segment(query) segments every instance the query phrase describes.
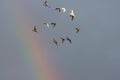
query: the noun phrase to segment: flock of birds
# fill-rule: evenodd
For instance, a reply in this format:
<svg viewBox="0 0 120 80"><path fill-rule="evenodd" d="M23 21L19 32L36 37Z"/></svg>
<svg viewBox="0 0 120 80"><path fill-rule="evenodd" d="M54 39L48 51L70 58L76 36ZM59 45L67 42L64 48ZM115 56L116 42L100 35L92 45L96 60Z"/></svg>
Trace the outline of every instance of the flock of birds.
<svg viewBox="0 0 120 80"><path fill-rule="evenodd" d="M47 26L46 27L50 28L50 25L54 28L55 28L57 24L54 22L53 21L49 26L49 24L45 22L45 23L42 24ZM62 45L66 39L68 41L71 43L72 43L72 41L69 37L63 38L65 37L60 37ZM74 11L72 9L70 13L69 14L70 19L71 17L71 21L73 21L75 17ZM54 10L56 11L65 13L66 12L66 8L55 8ZM48 5L48 1L44 1L42 4L43 6L47 8L51 8L52 7ZM80 32L80 28L79 27L75 27L75 30L76 34ZM58 47L58 42L54 37L53 39L53 43L55 43ZM38 32L38 31L35 25L32 31L34 32Z"/></svg>

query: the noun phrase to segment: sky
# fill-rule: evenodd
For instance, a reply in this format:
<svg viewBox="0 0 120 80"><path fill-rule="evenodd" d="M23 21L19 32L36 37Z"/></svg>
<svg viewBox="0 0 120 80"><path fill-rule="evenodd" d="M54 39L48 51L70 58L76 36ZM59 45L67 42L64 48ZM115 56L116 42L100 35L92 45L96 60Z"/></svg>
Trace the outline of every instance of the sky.
<svg viewBox="0 0 120 80"><path fill-rule="evenodd" d="M29 44L33 44L31 42L35 41L33 48L37 48L34 46L38 45L38 48L42 51L39 53L45 56L44 60L50 65L55 68L53 70L51 67L51 72L55 69L55 72L59 74L56 76L62 77L62 80L120 80L120 42L120 21L120 13L119 6L120 0L47 0L51 8L47 8L43 7L41 0L0 0L0 56L0 80L49 80L47 79L43 79L35 78L38 77L38 72L34 65L38 64L34 56L34 52L31 52L32 46ZM47 22L49 23L55 21L57 24L55 29L50 28L50 29L46 28L42 23ZM62 37L66 37L66 36L70 37L72 41L72 44L69 44L69 42L65 41L64 44L61 44L59 38ZM53 9L57 7L65 7L68 11L65 13L59 13ZM76 16L73 22L70 20L69 13L72 8ZM52 41L54 36L59 41L58 48ZM33 33L32 30L34 25L36 25L38 29L38 33ZM74 28L76 27L80 27L80 32L76 35ZM44 74L40 72L39 73Z"/></svg>

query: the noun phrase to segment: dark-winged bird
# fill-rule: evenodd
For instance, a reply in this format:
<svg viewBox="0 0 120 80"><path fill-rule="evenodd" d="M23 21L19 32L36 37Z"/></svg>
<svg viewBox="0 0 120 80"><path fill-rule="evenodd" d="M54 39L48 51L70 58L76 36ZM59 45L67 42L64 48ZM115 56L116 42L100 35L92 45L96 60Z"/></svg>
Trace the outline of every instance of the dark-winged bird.
<svg viewBox="0 0 120 80"><path fill-rule="evenodd" d="M34 32L37 32L37 29L35 25L32 31Z"/></svg>
<svg viewBox="0 0 120 80"><path fill-rule="evenodd" d="M58 43L54 37L53 41L58 47Z"/></svg>
<svg viewBox="0 0 120 80"><path fill-rule="evenodd" d="M70 16L72 21L74 20L75 16L74 12L73 11L72 9L69 15Z"/></svg>
<svg viewBox="0 0 120 80"><path fill-rule="evenodd" d="M57 9L60 13L61 9L59 8L55 8L56 11Z"/></svg>
<svg viewBox="0 0 120 80"><path fill-rule="evenodd" d="M67 37L65 38L71 43L72 43L71 39Z"/></svg>
<svg viewBox="0 0 120 80"><path fill-rule="evenodd" d="M43 6L47 7L48 5L46 0L43 4Z"/></svg>
<svg viewBox="0 0 120 80"><path fill-rule="evenodd" d="M63 44L65 40L62 36L61 39L62 40L61 43Z"/></svg>
<svg viewBox="0 0 120 80"><path fill-rule="evenodd" d="M78 33L80 30L80 28L74 28L76 29L76 33Z"/></svg>
<svg viewBox="0 0 120 80"><path fill-rule="evenodd" d="M51 24L53 27L54 28L55 28L56 24L57 23L52 22Z"/></svg>
<svg viewBox="0 0 120 80"><path fill-rule="evenodd" d="M56 11L57 9L60 13L62 11L64 14L66 12L66 8L55 8Z"/></svg>
<svg viewBox="0 0 120 80"><path fill-rule="evenodd" d="M48 2L46 0L43 4L43 6L50 8L50 6L48 6Z"/></svg>

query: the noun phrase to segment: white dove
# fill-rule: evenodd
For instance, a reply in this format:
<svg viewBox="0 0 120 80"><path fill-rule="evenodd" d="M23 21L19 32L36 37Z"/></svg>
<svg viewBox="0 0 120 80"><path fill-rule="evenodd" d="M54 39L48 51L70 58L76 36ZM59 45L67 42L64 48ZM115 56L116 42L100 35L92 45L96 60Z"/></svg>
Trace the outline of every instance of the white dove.
<svg viewBox="0 0 120 80"><path fill-rule="evenodd" d="M72 22L75 17L74 11L72 9L69 15L69 17L70 15Z"/></svg>
<svg viewBox="0 0 120 80"><path fill-rule="evenodd" d="M43 23L49 28L50 27L48 23Z"/></svg>
<svg viewBox="0 0 120 80"><path fill-rule="evenodd" d="M61 10L64 14L66 12L66 8L61 8Z"/></svg>

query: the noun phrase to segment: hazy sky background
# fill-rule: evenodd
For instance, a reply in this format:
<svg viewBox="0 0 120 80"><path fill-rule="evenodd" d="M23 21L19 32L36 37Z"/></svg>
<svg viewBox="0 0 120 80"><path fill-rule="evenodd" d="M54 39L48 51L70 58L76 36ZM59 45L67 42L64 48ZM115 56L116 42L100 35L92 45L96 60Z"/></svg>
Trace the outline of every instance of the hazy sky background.
<svg viewBox="0 0 120 80"><path fill-rule="evenodd" d="M120 80L120 26L120 4L119 6L120 1L118 0L49 0L48 2L52 9L50 9L46 8L41 5L40 4L40 0L16 0L20 2L22 8L24 8L25 13L28 19L31 23L31 25L37 25L39 26L39 34L43 36L45 36L41 39L44 40L44 47L51 53L45 53L47 54L54 57L56 64L60 72L63 73L64 80ZM13 38L12 34L15 34L10 31L11 28L9 27L10 23L7 21L7 17L5 14L6 8L5 8L7 1L8 0L0 0L0 54L0 80L17 80L12 77L16 74L11 74L11 72L13 73L18 71L20 76L16 76L21 80L33 80L35 79L33 75L35 75L34 73L30 73L26 66L25 67L25 63L21 63L21 53L19 45L18 46L19 43L14 39ZM69 36L72 40L73 44L69 44L66 40L64 45L59 44L59 47L56 47L52 42L53 37L56 37L58 40L60 36L65 36L63 37ZM43 23L45 21L49 22L56 21L57 25L55 29L54 30L50 29L44 28ZM67 11L67 13L60 13L53 10L56 7L66 7ZM71 9L73 9L75 13L76 17L74 21L72 22L69 17L69 13ZM79 25L81 30L79 34L75 34L74 27L75 27ZM39 40L42 37L38 36L37 36ZM17 67L13 69L13 65ZM30 26L31 30L33 26Z"/></svg>

